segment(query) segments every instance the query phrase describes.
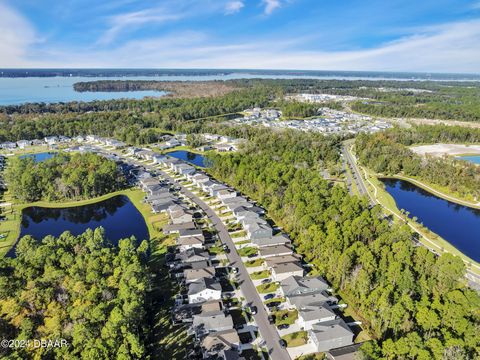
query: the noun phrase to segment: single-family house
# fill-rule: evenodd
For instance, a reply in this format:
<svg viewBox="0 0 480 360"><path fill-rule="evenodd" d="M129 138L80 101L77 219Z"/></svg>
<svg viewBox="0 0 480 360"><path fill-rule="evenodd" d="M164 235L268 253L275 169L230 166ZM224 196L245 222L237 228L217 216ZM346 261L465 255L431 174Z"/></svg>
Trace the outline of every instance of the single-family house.
<svg viewBox="0 0 480 360"><path fill-rule="evenodd" d="M211 300L220 300L221 298L222 289L220 284L217 280L210 278L202 278L198 280L189 283L188 288L188 303L196 303L203 302Z"/></svg>
<svg viewBox="0 0 480 360"><path fill-rule="evenodd" d="M192 329L197 336L205 335L211 332L215 332L227 330L233 328L233 320L231 315L227 315L222 311L205 311L207 312L202 312L193 316Z"/></svg>
<svg viewBox="0 0 480 360"><path fill-rule="evenodd" d="M267 246L259 248L259 252L260 256L265 258L276 257L284 256L293 254L293 250L291 247L281 244L282 245Z"/></svg>
<svg viewBox="0 0 480 360"><path fill-rule="evenodd" d="M336 320L337 316L327 302L322 303L314 303L306 305L303 305L297 308L298 312L298 323L303 329L308 331L312 329L314 324L321 322L326 322Z"/></svg>
<svg viewBox="0 0 480 360"><path fill-rule="evenodd" d="M185 251L176 254L175 259L183 263L192 263L200 261L209 260L210 257L208 253L202 249L192 248Z"/></svg>
<svg viewBox="0 0 480 360"><path fill-rule="evenodd" d="M330 288L326 282L321 276L313 277L309 277L291 276L280 282L280 288L282 292L285 297L289 297L302 296L306 294L320 293L329 290Z"/></svg>
<svg viewBox="0 0 480 360"><path fill-rule="evenodd" d="M168 224L163 227L163 233L166 234L178 233L183 230L197 229L196 228L196 226L194 222L185 222L187 223Z"/></svg>
<svg viewBox="0 0 480 360"><path fill-rule="evenodd" d="M201 280L203 278L209 278L213 279L215 276L215 268L211 266L209 267L197 269L184 269L183 273L185 281L186 285L187 284Z"/></svg>
<svg viewBox="0 0 480 360"><path fill-rule="evenodd" d="M205 240L203 236L192 236L188 237L176 238L176 244L179 251L183 251L187 250L191 248L194 248L203 249Z"/></svg>
<svg viewBox="0 0 480 360"><path fill-rule="evenodd" d="M359 350L363 343L358 343L350 345L339 348L332 349L329 351L325 353L326 357L327 360L357 360L361 359L360 355L359 354Z"/></svg>
<svg viewBox="0 0 480 360"><path fill-rule="evenodd" d="M256 238L252 239L252 243L256 245L261 248L262 247L269 247L275 245L289 245L291 242L287 235L283 233L279 234L277 234L277 235L264 238Z"/></svg>
<svg viewBox="0 0 480 360"><path fill-rule="evenodd" d="M16 142L16 144L20 149L24 149L32 144L33 143L29 140L20 140Z"/></svg>
<svg viewBox="0 0 480 360"><path fill-rule="evenodd" d="M312 327L308 332L310 338L315 345L317 352L325 352L329 350L346 346L353 344L354 333L350 329L343 319L339 318L334 320L315 324Z"/></svg>
<svg viewBox="0 0 480 360"><path fill-rule="evenodd" d="M284 262L275 264L271 267L272 277L275 281L281 281L291 276L304 276L304 270L300 262Z"/></svg>
<svg viewBox="0 0 480 360"><path fill-rule="evenodd" d="M201 342L201 346L204 358L210 358L214 355L215 359L220 351L234 350L238 349L240 344L240 340L236 330L232 329L225 330L214 332L209 333Z"/></svg>
<svg viewBox="0 0 480 360"><path fill-rule="evenodd" d="M45 137L44 139L47 144L51 146L52 145L53 145L57 144L58 140L58 137L56 136L47 136L49 137Z"/></svg>
<svg viewBox="0 0 480 360"><path fill-rule="evenodd" d="M237 196L237 192L233 190L227 189L223 189L219 191L218 191L216 195L218 199L222 200L225 199L230 198L234 198Z"/></svg>

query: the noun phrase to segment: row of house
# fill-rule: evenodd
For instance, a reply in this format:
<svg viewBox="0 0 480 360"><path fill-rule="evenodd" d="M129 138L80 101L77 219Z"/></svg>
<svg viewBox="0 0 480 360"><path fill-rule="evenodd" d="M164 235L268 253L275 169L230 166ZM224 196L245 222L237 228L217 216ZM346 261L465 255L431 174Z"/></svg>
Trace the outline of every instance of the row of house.
<svg viewBox="0 0 480 360"><path fill-rule="evenodd" d="M339 307L337 298L329 294L330 288L322 277L306 277L301 257L294 253L290 240L287 235L275 229L264 216L265 211L246 198L240 195L233 189L211 178L203 172L197 171L182 173L181 167L173 165L168 158L158 162L182 175L205 193L217 198L224 207L233 214L235 221L240 224L245 231L246 236L251 242L252 246L257 247L259 256L264 259L263 267L271 272L274 281L279 282L281 291L286 300L287 308L298 311L298 323L308 334L318 352L324 352L332 349L344 347L353 344L354 334L344 320L336 314L334 310ZM203 301L210 301L216 296L211 282L206 284L203 280L199 288L205 289L211 287L205 291L203 297ZM201 260L201 249L196 249L196 259ZM199 269L194 271L203 274ZM206 267L207 260L203 259ZM209 270L207 274L214 274Z"/></svg>
<svg viewBox="0 0 480 360"><path fill-rule="evenodd" d="M197 226L195 219L197 210L185 202L177 201L166 209L170 219L170 223L162 228L165 234L176 234L175 244L176 248L174 253L169 254L167 263L175 277L185 289L185 301L182 297L173 312L173 320L191 323L188 333L195 338L196 347L205 359L233 360L239 359L240 339L237 332L234 328L234 323L231 315L227 313L222 301L222 287L219 280L218 266L214 264L214 257L207 252L207 240L201 228ZM180 174L184 169L181 163L170 163L171 168ZM144 186L151 186L154 182L143 180Z"/></svg>
<svg viewBox="0 0 480 360"><path fill-rule="evenodd" d="M280 282L280 288L289 309L298 311L298 323L303 329L308 332L309 337L315 345L318 352L324 352L334 349L348 346L353 344L354 334L345 321L334 312L335 308L343 307L343 305L338 305L338 299L330 294L331 289L322 277L309 277L291 276Z"/></svg>

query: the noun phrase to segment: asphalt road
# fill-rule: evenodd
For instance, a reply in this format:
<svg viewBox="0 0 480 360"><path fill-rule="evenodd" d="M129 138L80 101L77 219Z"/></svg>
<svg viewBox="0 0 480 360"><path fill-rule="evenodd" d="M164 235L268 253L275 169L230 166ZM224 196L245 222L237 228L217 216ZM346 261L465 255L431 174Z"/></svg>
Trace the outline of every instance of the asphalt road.
<svg viewBox="0 0 480 360"><path fill-rule="evenodd" d="M370 196L369 192L368 192L364 183L363 180L360 170L359 170L355 161L350 153L346 147L343 147L342 150L343 155L345 159L349 164L352 171L354 175L354 180L357 186L358 192L359 190L360 195L364 195L368 196L371 204L375 206L376 203Z"/></svg>
<svg viewBox="0 0 480 360"><path fill-rule="evenodd" d="M268 349L271 358L275 360L289 360L290 357L287 351L279 345L280 338L274 326L269 323L268 319L268 315L265 309L262 301L248 273L246 268L239 255L225 225L213 210L195 194L183 186L179 184L181 192L188 197L201 208L212 222L222 243L227 245L231 251L227 255L230 265L238 268L237 279L244 297L249 305L257 307L258 311L254 317L261 335ZM173 182L176 180L164 172L157 170L163 177Z"/></svg>
<svg viewBox="0 0 480 360"><path fill-rule="evenodd" d="M230 265L238 268L237 279L244 297L249 305L257 307L257 313L254 317L261 336L264 341L272 360L290 360L290 356L286 350L279 345L280 337L273 325L268 322L268 315L261 299L248 273L246 268L239 255L225 225L212 209L202 200L196 195L188 189L180 184L173 178L166 173L152 166L137 162L140 165L148 169L156 172L166 179L178 185L182 193L188 197L201 208L212 222L222 243L227 245L231 251L227 255Z"/></svg>

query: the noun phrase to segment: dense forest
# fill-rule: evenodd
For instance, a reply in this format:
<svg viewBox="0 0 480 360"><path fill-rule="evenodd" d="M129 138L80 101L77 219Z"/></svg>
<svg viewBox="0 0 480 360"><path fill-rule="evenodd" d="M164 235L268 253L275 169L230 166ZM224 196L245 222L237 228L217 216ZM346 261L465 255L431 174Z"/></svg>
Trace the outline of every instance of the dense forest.
<svg viewBox="0 0 480 360"><path fill-rule="evenodd" d="M41 200L52 201L71 199L84 199L99 196L124 188L126 184L126 179L114 161L110 160L98 155L89 153L85 154L76 153L72 154L61 153L49 159L39 162L30 157L12 159L5 173L5 177L10 191L15 198L23 202L29 202Z"/></svg>
<svg viewBox="0 0 480 360"><path fill-rule="evenodd" d="M133 81L100 81L77 83L75 88L80 91L93 91L109 89L111 91L148 89L167 90L171 96L193 98L195 99L175 99L171 98L157 99L131 100L126 99L88 102L76 102L53 104L36 103L20 105L0 106L0 113L9 114L57 113L96 111L135 111L148 112L188 105L193 102L208 103L218 111L205 116L219 115L242 110L255 105L276 105L270 101L282 98L284 94L303 93L320 93L355 96L368 99L351 103L352 110L375 116L388 117L409 117L472 121L480 121L480 84L473 82L420 81L354 80L280 79L236 79L238 80L193 82ZM217 101L209 101L208 96L218 96ZM266 97L259 97L259 92L263 92ZM257 101L252 101L252 94L256 97ZM224 109L220 109L216 104L223 105ZM234 103L239 103L243 106L235 106ZM193 117L204 117L199 114Z"/></svg>
<svg viewBox="0 0 480 360"><path fill-rule="evenodd" d="M29 236L22 238L17 245L16 258L4 258L0 260L0 333L2 339L26 339L66 340L68 346L43 348L0 348L0 356L5 359L143 359L145 354L144 339L144 326L145 318L144 301L148 282L146 262L147 242L142 242L139 247L133 239L121 239L117 247L111 246L105 238L103 229L99 228L94 231L89 230L76 237L67 232L56 238L48 236L40 243Z"/></svg>
<svg viewBox="0 0 480 360"><path fill-rule="evenodd" d="M463 198L476 200L480 199L480 167L465 161L457 160L452 156L437 157L429 156L423 157L416 154L406 146L416 143L435 142L478 142L480 138L480 130L445 126L421 126L410 129L401 129L397 128L381 133L368 135L364 134L357 136L355 143L355 147L359 162L378 173L389 175L399 174L412 177L431 185L436 185L446 188L451 192Z"/></svg>
<svg viewBox="0 0 480 360"><path fill-rule="evenodd" d="M344 299L361 317L365 327L374 335L375 341L366 343L363 348L367 359L468 359L480 356L480 341L478 334L480 323L480 297L476 292L465 287L461 281L465 270L462 260L449 254L437 257L424 248L413 246L411 230L407 226L391 225L383 218L380 207L370 208L366 199L350 196L344 188L337 186L331 187L318 173L324 163L337 156L330 146L322 147L323 142L312 135L287 132L251 135L249 145L240 153L216 156L212 173L256 200L268 210L268 215L290 234L297 250L340 292Z"/></svg>

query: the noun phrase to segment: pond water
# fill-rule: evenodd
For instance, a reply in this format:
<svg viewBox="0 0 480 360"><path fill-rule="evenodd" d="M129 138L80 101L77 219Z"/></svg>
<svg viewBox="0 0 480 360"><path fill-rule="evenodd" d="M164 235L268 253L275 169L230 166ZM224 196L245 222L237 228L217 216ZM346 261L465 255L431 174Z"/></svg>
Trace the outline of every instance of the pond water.
<svg viewBox="0 0 480 360"><path fill-rule="evenodd" d="M178 159L186 161L194 165L201 167L209 167L208 160L207 158L200 154L198 154L183 150L179 150L177 151L173 151L166 154L173 157L174 157Z"/></svg>
<svg viewBox="0 0 480 360"><path fill-rule="evenodd" d="M19 158L23 159L24 158L33 158L36 163L41 162L49 159L53 157L58 153L54 152L40 152L42 153L28 154L19 156Z"/></svg>
<svg viewBox="0 0 480 360"><path fill-rule="evenodd" d="M113 244L117 244L119 240L127 237L134 236L137 240L141 241L148 238L148 229L143 217L130 200L126 196L120 195L97 203L88 205L64 208L48 208L36 206L24 209L22 215L20 238L26 235L30 235L39 241L48 235L58 236L65 231L70 231L72 234L77 235L82 233L89 228L94 229L101 226L105 229L106 236ZM15 248L9 251L9 257L14 254Z"/></svg>
<svg viewBox="0 0 480 360"><path fill-rule="evenodd" d="M394 198L398 208L403 209L409 212L411 217L416 216L419 222L443 238L464 254L476 261L480 261L480 210L474 209L451 202L438 197L406 181L394 179L381 179L390 195Z"/></svg>
<svg viewBox="0 0 480 360"><path fill-rule="evenodd" d="M480 164L480 155L473 155L471 156L461 156L457 158L463 160L477 164Z"/></svg>

